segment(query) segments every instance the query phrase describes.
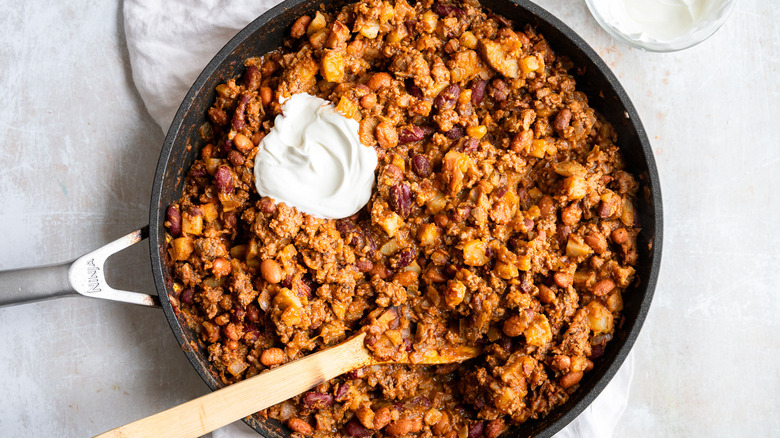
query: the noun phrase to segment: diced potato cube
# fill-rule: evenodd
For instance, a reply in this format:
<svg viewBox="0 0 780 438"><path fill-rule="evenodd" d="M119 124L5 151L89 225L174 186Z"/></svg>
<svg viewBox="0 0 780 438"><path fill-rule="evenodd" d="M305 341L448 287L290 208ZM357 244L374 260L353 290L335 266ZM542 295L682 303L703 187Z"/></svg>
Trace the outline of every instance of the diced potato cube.
<svg viewBox="0 0 780 438"><path fill-rule="evenodd" d="M590 255L593 251L591 247L585 243L581 237L572 233L568 238L566 249L567 256L572 257L584 257Z"/></svg>
<svg viewBox="0 0 780 438"><path fill-rule="evenodd" d="M435 31L439 18L435 12L431 11L426 11L422 16L421 22L423 31L428 33L432 33Z"/></svg>
<svg viewBox="0 0 780 438"><path fill-rule="evenodd" d="M474 49L477 47L478 41L475 35L471 31L467 31L462 33L459 40L461 45L469 49Z"/></svg>
<svg viewBox="0 0 780 438"><path fill-rule="evenodd" d="M531 266L531 257L528 255L519 255L518 258L517 266L519 270L524 271L526 271L530 270Z"/></svg>
<svg viewBox="0 0 780 438"><path fill-rule="evenodd" d="M364 22L359 31L360 34L369 39L373 39L377 37L379 30L380 26L378 22Z"/></svg>
<svg viewBox="0 0 780 438"><path fill-rule="evenodd" d="M352 99L345 96L342 96L337 105L336 109L347 117L353 119L357 120L360 113L357 106L356 102Z"/></svg>
<svg viewBox="0 0 780 438"><path fill-rule="evenodd" d="M448 283L447 288L445 292L445 301L448 307L453 308L457 307L461 303L465 297L466 292L466 288L464 284L458 280L450 280Z"/></svg>
<svg viewBox="0 0 780 438"><path fill-rule="evenodd" d="M547 142L543 139L536 139L532 141L530 149L528 152L528 155L537 158L544 158L547 151Z"/></svg>
<svg viewBox="0 0 780 438"><path fill-rule="evenodd" d="M486 243L479 239L473 239L465 244L463 248L463 255L464 263L469 266L484 266L489 260L486 254Z"/></svg>
<svg viewBox="0 0 780 438"><path fill-rule="evenodd" d="M631 227L633 227L635 222L635 213L634 206L631 200L627 197L624 199L622 212L620 218L624 225Z"/></svg>
<svg viewBox="0 0 780 438"><path fill-rule="evenodd" d="M184 236L173 240L172 247L170 251L170 255L172 259L176 261L180 261L187 260L193 251L194 247L192 239L188 236Z"/></svg>
<svg viewBox="0 0 780 438"><path fill-rule="evenodd" d="M199 214L191 214L188 212L184 212L182 215L182 231L187 234L196 235L201 235L203 227L203 216Z"/></svg>
<svg viewBox="0 0 780 438"><path fill-rule="evenodd" d="M216 171L218 167L221 163L221 160L216 158L207 158L203 160L206 167L207 172L211 175L213 175Z"/></svg>
<svg viewBox="0 0 780 438"><path fill-rule="evenodd" d="M519 68L517 59L510 57L500 42L483 39L479 41L480 53L482 56L491 67L507 78L518 78Z"/></svg>
<svg viewBox="0 0 780 438"><path fill-rule="evenodd" d="M336 50L327 50L323 56L321 62L321 72L323 77L326 81L339 83L344 80L345 70L345 66L343 52ZM346 98L342 97L342 101Z"/></svg>
<svg viewBox="0 0 780 438"><path fill-rule="evenodd" d="M441 233L439 228L435 224L427 223L426 224L422 224L418 230L417 236L420 243L423 247L433 247L439 245L441 242L440 235Z"/></svg>
<svg viewBox="0 0 780 438"><path fill-rule="evenodd" d="M445 197L442 193L437 191L433 197L426 203L427 208L429 213L433 214L437 214L443 210L446 205L447 201Z"/></svg>
<svg viewBox="0 0 780 438"><path fill-rule="evenodd" d="M225 193L219 192L218 196L224 212L235 210L241 205L240 201L237 199L233 193Z"/></svg>
<svg viewBox="0 0 780 438"><path fill-rule="evenodd" d="M567 161L563 162L555 163L553 167L556 173L563 176L567 177L576 176L584 176L586 173L586 169L579 163L575 161Z"/></svg>
<svg viewBox="0 0 780 438"><path fill-rule="evenodd" d="M470 126L466 128L466 132L469 137L472 137L478 139L482 138L487 132L487 127L484 125L479 125L477 126Z"/></svg>
<svg viewBox="0 0 780 438"><path fill-rule="evenodd" d="M201 209L203 212L203 216L206 222L212 222L217 219L218 215L218 209L215 203L209 203L201 205Z"/></svg>
<svg viewBox="0 0 780 438"><path fill-rule="evenodd" d="M281 319L284 324L290 327L300 324L301 320L301 313L300 309L291 306L287 308L282 312Z"/></svg>
<svg viewBox="0 0 780 438"><path fill-rule="evenodd" d="M326 17L319 11L317 11L315 17L311 21L307 29L307 35L311 35L316 32L320 30L325 28L327 23Z"/></svg>
<svg viewBox="0 0 780 438"><path fill-rule="evenodd" d="M380 225L390 237L394 237L399 228L403 225L403 218L394 212L387 210L384 216L380 219L379 223Z"/></svg>
<svg viewBox="0 0 780 438"><path fill-rule="evenodd" d="M507 280L518 277L519 274L518 269L515 265L499 261L496 265L494 269L497 275L501 278Z"/></svg>
<svg viewBox="0 0 780 438"><path fill-rule="evenodd" d="M585 197L587 193L587 184L585 180L582 176L575 175L565 178L563 182L563 187L565 192L567 196L570 200L579 200Z"/></svg>
<svg viewBox="0 0 780 438"><path fill-rule="evenodd" d="M298 309L302 309L302 303L300 299L291 289L287 288L282 288L279 293L276 294L273 301L274 305L282 309L286 309L292 307Z"/></svg>
<svg viewBox="0 0 780 438"><path fill-rule="evenodd" d="M524 335L528 344L539 347L543 347L552 340L552 331L548 320L546 316L542 314L537 314L530 323L524 332Z"/></svg>
<svg viewBox="0 0 780 438"><path fill-rule="evenodd" d="M385 243L380 249L380 252L384 255L388 257L393 255L401 249L398 241L396 238L392 238Z"/></svg>
<svg viewBox="0 0 780 438"><path fill-rule="evenodd" d="M534 220L538 219L541 215L541 211L538 205L533 205L528 209L527 214L529 218L530 219Z"/></svg>
<svg viewBox="0 0 780 438"><path fill-rule="evenodd" d="M398 330L388 330L384 332L384 335L393 343L394 347L399 345L403 342L403 338L402 333Z"/></svg>
<svg viewBox="0 0 780 438"><path fill-rule="evenodd" d="M392 4L387 1L383 1L382 4L380 16L380 20L385 23L391 20L395 15L395 10Z"/></svg>
<svg viewBox="0 0 780 438"><path fill-rule="evenodd" d="M588 314L588 324L591 330L595 333L610 333L613 329L613 316L608 309L598 302L596 301L591 301L586 307Z"/></svg>
<svg viewBox="0 0 780 438"><path fill-rule="evenodd" d="M520 68L523 74L526 75L539 69L540 65L539 59L536 56L532 55L524 58L520 60Z"/></svg>

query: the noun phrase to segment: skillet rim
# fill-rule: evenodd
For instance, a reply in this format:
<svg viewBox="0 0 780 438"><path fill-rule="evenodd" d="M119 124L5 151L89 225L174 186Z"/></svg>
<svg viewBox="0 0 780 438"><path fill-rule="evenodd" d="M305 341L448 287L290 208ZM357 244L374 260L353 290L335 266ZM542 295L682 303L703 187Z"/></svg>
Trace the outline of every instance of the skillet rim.
<svg viewBox="0 0 780 438"><path fill-rule="evenodd" d="M549 12L528 0L489 0L483 2L483 7L490 9L485 3L503 4L505 8L518 7L535 16L541 23L554 29L569 47L553 46L557 52L569 55L571 51L579 52L596 68L598 76L606 80L612 92L616 94L637 137L643 162L647 167L647 180L642 183L649 191L650 199L647 207L652 222L648 228L652 229L649 266L645 288L638 287L636 292L642 293L637 312L617 353L600 376L591 376L592 387L585 391L581 387L566 404L559 406L541 420L530 420L523 424L540 423L538 428L531 424L532 434L515 432L514 436L535 436L545 438L551 437L581 414L595 399L612 379L630 352L647 317L657 283L661 261L663 234L663 210L659 176L652 150L639 114L621 84L600 56L571 28ZM319 0L286 0L265 12L237 33L208 63L186 94L167 132L155 172L150 207L150 254L155 285L168 323L191 364L211 390L223 387L209 370L208 362L198 353L198 348L185 332L168 297L171 282L166 264L164 222L167 205L162 205L164 195L172 190L165 185L172 164L181 164L171 159L175 147L190 147L190 137L185 138L184 122L192 109L202 103L197 97L211 96L204 88L213 77L224 74L225 64L246 41L265 26L289 10L307 4L320 4ZM244 421L263 436L285 436L283 430L248 416ZM183 166L178 166L174 187L179 186L185 175ZM501 13L510 19L517 19L511 14ZM563 412L556 416L552 415L564 408ZM335 2L343 5L350 1Z"/></svg>

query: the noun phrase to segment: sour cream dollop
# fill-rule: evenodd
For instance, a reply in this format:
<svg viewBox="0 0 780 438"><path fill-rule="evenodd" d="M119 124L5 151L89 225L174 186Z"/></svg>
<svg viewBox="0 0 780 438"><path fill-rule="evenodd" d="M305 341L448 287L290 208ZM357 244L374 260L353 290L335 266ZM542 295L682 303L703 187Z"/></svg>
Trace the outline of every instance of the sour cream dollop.
<svg viewBox="0 0 780 438"><path fill-rule="evenodd" d="M282 113L275 118L274 126L261 142L254 166L255 185L259 194L297 208L301 212L327 219L337 219L353 215L366 205L371 195L377 159L375 150L362 144L358 135L359 123L340 114L332 104L325 100L305 93L293 95L282 103Z"/></svg>

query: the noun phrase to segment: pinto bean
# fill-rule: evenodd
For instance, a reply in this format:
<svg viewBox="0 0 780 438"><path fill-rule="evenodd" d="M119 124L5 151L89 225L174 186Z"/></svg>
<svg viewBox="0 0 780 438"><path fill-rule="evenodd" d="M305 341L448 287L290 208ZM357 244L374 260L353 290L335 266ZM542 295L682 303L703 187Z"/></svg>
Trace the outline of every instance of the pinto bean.
<svg viewBox="0 0 780 438"><path fill-rule="evenodd" d="M615 287L614 281L610 279L602 279L597 282L592 286L591 290L594 295L601 296L605 295L612 291Z"/></svg>
<svg viewBox="0 0 780 438"><path fill-rule="evenodd" d="M563 388L567 389L577 384L582 379L583 375L582 370L577 372L572 372L565 375L560 379L560 383Z"/></svg>
<svg viewBox="0 0 780 438"><path fill-rule="evenodd" d="M266 259L261 262L260 269L263 279L269 283L276 284L282 281L283 273L280 266L275 260L270 259Z"/></svg>
<svg viewBox="0 0 780 438"><path fill-rule="evenodd" d="M265 366L269 367L274 365L278 365L284 362L286 355L282 349L274 347L264 350L260 358L260 362Z"/></svg>
<svg viewBox="0 0 780 438"><path fill-rule="evenodd" d="M292 430L297 433L307 436L313 434L313 429L311 425L302 419L293 417L287 421L287 426Z"/></svg>

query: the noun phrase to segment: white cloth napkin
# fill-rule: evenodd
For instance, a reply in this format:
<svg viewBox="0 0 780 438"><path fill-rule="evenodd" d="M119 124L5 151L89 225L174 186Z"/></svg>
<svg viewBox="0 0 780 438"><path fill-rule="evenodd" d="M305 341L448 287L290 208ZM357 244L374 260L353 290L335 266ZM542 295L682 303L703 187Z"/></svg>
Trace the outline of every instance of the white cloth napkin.
<svg viewBox="0 0 780 438"><path fill-rule="evenodd" d="M281 0L124 0L124 23L134 82L150 114L163 130L167 130L183 98L193 82L211 58L241 29L255 18L279 2ZM633 354L631 354L617 374L599 397L573 422L557 434L554 438L610 438L627 405L629 389L633 373ZM242 422L238 422L213 432L214 438L257 437L256 433Z"/></svg>

